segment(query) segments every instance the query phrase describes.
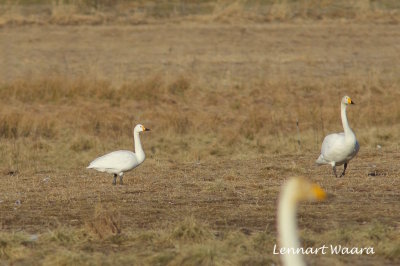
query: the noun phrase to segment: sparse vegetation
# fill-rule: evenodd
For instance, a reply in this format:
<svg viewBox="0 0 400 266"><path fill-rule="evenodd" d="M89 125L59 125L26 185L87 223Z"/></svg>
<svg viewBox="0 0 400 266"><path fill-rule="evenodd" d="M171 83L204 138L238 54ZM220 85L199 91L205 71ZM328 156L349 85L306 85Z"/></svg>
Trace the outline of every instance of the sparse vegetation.
<svg viewBox="0 0 400 266"><path fill-rule="evenodd" d="M16 2L7 0L1 0L0 19L0 25L40 25L45 24L68 25L101 25L108 24L129 25L158 24L166 21L174 23L187 22L202 22L236 23L248 22L257 23L292 21L319 21L337 19L363 21L373 20L385 23L398 23L400 19L400 3L395 0L355 0L351 1L341 0L324 0L320 1L312 0L265 0L207 1L198 0L192 1L177 0L171 1L139 1L119 0L115 1L105 0L44 0L32 1L22 0Z"/></svg>
<svg viewBox="0 0 400 266"><path fill-rule="evenodd" d="M301 205L299 212L302 244L316 247L330 243L351 246L374 246L375 256L306 256L310 265L384 265L400 264L399 199L398 137L400 132L400 78L398 21L400 7L398 1L197 1L72 1L21 0L17 2L0 0L0 43L3 53L0 62L0 221L0 265L263 265L280 264L279 257L271 254L276 240L276 199L283 180L292 175L304 175L319 183L330 195L325 203ZM342 131L338 102L345 93L357 103L348 110L349 120L361 145L360 153L352 163L345 178L334 179L329 168L314 166L323 137L329 132ZM103 153L118 149L133 149L132 126L140 122L153 131L141 137L147 157L143 165L126 175L124 186L112 187L110 175L86 171L87 162Z"/></svg>

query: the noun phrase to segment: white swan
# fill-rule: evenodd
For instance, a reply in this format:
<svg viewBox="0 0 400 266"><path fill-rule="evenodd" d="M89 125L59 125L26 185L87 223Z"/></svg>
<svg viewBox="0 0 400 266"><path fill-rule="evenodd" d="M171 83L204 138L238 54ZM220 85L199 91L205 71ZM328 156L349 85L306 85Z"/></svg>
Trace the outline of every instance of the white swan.
<svg viewBox="0 0 400 266"><path fill-rule="evenodd" d="M282 256L283 265L290 266L301 266L305 265L301 255L303 253L297 251L300 246L300 242L298 238L296 213L297 211L297 206L299 202L308 200L312 201L325 199L326 196L325 191L320 188L317 184L313 184L302 178L297 177L289 180L282 188L279 199L278 212L278 239L280 247L280 253ZM283 247L286 252L281 252Z"/></svg>
<svg viewBox="0 0 400 266"><path fill-rule="evenodd" d="M120 176L120 184L124 183L123 182L123 176L124 172L130 171L142 163L145 159L145 154L142 147L139 136L139 132L146 131L150 131L150 129L146 128L143 125L139 124L134 127L133 132L134 141L135 147L135 153L131 151L125 150L121 150L112 152L95 159L90 164L87 168L94 169L98 171L110 173L114 174L113 185L116 185L117 174Z"/></svg>
<svg viewBox="0 0 400 266"><path fill-rule="evenodd" d="M341 116L344 132L331 134L326 136L322 144L321 153L319 157L315 162L319 165L326 164L330 164L336 177L337 177L336 170L336 166L344 164L344 169L340 177L344 176L348 163L358 152L360 147L355 135L348 123L346 112L346 107L350 104L354 104L350 97L344 96L341 102Z"/></svg>

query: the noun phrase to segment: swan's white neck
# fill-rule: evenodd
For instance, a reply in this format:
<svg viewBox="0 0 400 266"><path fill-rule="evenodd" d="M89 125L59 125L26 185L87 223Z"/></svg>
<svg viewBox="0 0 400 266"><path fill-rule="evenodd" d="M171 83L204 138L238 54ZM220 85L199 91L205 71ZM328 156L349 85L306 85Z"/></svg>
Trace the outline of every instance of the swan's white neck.
<svg viewBox="0 0 400 266"><path fill-rule="evenodd" d="M306 266L303 260L300 252L293 254L293 249L296 253L298 247L300 249L300 243L297 234L297 223L296 214L297 208L295 199L293 197L293 190L291 186L289 186L284 189L279 201L278 218L278 228L279 240L280 248L285 248L286 252L289 248L290 252L289 254L285 253L282 258L284 266Z"/></svg>
<svg viewBox="0 0 400 266"><path fill-rule="evenodd" d="M346 104L342 103L341 106L341 115L342 123L344 130L345 137L350 137L354 136L354 134L352 130L349 125L346 112Z"/></svg>
<svg viewBox="0 0 400 266"><path fill-rule="evenodd" d="M143 162L145 158L145 154L142 147L139 135L139 132L134 131L134 135L135 153L139 164Z"/></svg>

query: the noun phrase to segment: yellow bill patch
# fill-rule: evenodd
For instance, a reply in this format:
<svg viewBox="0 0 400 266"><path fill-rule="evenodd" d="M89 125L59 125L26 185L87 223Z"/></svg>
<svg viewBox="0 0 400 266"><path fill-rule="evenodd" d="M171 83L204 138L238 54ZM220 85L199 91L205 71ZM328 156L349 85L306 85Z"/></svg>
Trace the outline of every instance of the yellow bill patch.
<svg viewBox="0 0 400 266"><path fill-rule="evenodd" d="M324 200L326 197L326 193L319 185L315 184L313 184L313 186L312 190L314 194L314 195L317 199L318 200Z"/></svg>

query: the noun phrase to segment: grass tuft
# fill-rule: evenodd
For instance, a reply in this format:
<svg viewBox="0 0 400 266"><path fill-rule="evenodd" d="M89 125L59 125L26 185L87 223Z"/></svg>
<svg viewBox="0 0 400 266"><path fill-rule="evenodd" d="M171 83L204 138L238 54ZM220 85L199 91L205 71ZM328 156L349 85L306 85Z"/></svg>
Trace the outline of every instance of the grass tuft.
<svg viewBox="0 0 400 266"><path fill-rule="evenodd" d="M208 239L213 238L213 234L207 229L207 227L201 224L192 217L186 217L185 220L174 229L171 235L172 239L174 239L186 242L190 242L199 243L203 242Z"/></svg>
<svg viewBox="0 0 400 266"><path fill-rule="evenodd" d="M94 216L92 220L86 222L86 226L89 233L100 239L104 239L110 237L115 237L121 233L120 216L118 212L105 209L102 207L98 206L95 211ZM114 242L119 240L117 238L112 238Z"/></svg>

